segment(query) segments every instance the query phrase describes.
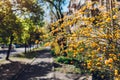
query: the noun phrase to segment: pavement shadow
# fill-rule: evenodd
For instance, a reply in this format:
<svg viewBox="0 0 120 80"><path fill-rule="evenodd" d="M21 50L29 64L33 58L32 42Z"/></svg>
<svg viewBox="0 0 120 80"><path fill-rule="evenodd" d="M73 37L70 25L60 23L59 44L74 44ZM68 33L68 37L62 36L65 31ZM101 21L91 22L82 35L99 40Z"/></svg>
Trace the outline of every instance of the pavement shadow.
<svg viewBox="0 0 120 80"><path fill-rule="evenodd" d="M10 80L50 80L52 79L43 78L45 79L41 78L41 76L45 76L51 72L52 72L52 64L47 62L40 62L40 63L33 65L27 65L26 68L24 68L23 72L19 74L19 76L13 79Z"/></svg>
<svg viewBox="0 0 120 80"><path fill-rule="evenodd" d="M23 66L25 66L25 64L19 62L9 61L9 63L4 64L0 65L0 80L9 80L13 77L12 76L16 75L16 73L18 73L20 69L22 69Z"/></svg>
<svg viewBox="0 0 120 80"><path fill-rule="evenodd" d="M46 49L38 51L39 55L39 56L35 58L51 58L52 57L50 53L50 50Z"/></svg>
<svg viewBox="0 0 120 80"><path fill-rule="evenodd" d="M23 64L19 62L16 62L9 60L9 63L7 64L0 65L0 80L34 80L32 79L37 80L37 79L40 80L52 80L48 78L43 79L43 76L45 76L52 72L52 69L53 63L43 61L39 62L39 60L37 63L33 64ZM51 51L48 49L42 49L44 50L39 50L31 52L32 53L25 54L23 55L27 58L34 58L32 57L41 58L50 58L52 57L49 52ZM32 56L30 55L33 54Z"/></svg>
<svg viewBox="0 0 120 80"><path fill-rule="evenodd" d="M56 68L62 67L63 66L57 63L54 63L53 61L53 66Z"/></svg>
<svg viewBox="0 0 120 80"><path fill-rule="evenodd" d="M3 50L5 49L1 50L0 49L0 54L7 54L7 51L9 50ZM18 52L15 50L11 50L11 52Z"/></svg>
<svg viewBox="0 0 120 80"><path fill-rule="evenodd" d="M8 50L0 50L0 54L6 54Z"/></svg>

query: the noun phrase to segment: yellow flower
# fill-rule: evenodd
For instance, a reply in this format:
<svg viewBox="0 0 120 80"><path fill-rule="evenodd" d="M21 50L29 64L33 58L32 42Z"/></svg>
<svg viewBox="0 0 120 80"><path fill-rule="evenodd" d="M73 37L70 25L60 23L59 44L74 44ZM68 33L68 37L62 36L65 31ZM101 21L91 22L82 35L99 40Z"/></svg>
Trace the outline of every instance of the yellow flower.
<svg viewBox="0 0 120 80"><path fill-rule="evenodd" d="M114 71L114 75L117 76L118 74L118 70L115 69Z"/></svg>
<svg viewBox="0 0 120 80"><path fill-rule="evenodd" d="M84 50L84 48L82 48L78 51L83 52Z"/></svg>
<svg viewBox="0 0 120 80"><path fill-rule="evenodd" d="M120 79L116 77L115 80L119 80Z"/></svg>
<svg viewBox="0 0 120 80"><path fill-rule="evenodd" d="M73 51L73 48L69 48L69 51Z"/></svg>
<svg viewBox="0 0 120 80"><path fill-rule="evenodd" d="M74 50L74 54L76 55L78 53L77 50Z"/></svg>
<svg viewBox="0 0 120 80"><path fill-rule="evenodd" d="M111 20L111 18L107 18L106 21L106 22L110 22Z"/></svg>
<svg viewBox="0 0 120 80"><path fill-rule="evenodd" d="M90 62L88 63L87 64L87 68L91 68L92 64Z"/></svg>
<svg viewBox="0 0 120 80"><path fill-rule="evenodd" d="M77 47L77 45L72 46L76 49Z"/></svg>
<svg viewBox="0 0 120 80"><path fill-rule="evenodd" d="M99 57L98 60L99 61L103 60L103 58L101 57Z"/></svg>
<svg viewBox="0 0 120 80"><path fill-rule="evenodd" d="M66 48L65 52L68 53L68 50Z"/></svg>
<svg viewBox="0 0 120 80"><path fill-rule="evenodd" d="M105 8L105 6L101 6L98 8L103 9Z"/></svg>
<svg viewBox="0 0 120 80"><path fill-rule="evenodd" d="M73 54L73 57L76 57L76 54Z"/></svg>
<svg viewBox="0 0 120 80"><path fill-rule="evenodd" d="M71 36L73 37L77 37L77 35L75 33Z"/></svg>
<svg viewBox="0 0 120 80"><path fill-rule="evenodd" d="M106 47L104 47L103 50L104 53L106 51Z"/></svg>
<svg viewBox="0 0 120 80"><path fill-rule="evenodd" d="M115 60L117 60L117 57L115 56L112 58Z"/></svg>
<svg viewBox="0 0 120 80"><path fill-rule="evenodd" d="M94 42L91 44L91 48L92 47L94 48L98 46L98 44Z"/></svg>
<svg viewBox="0 0 120 80"><path fill-rule="evenodd" d="M105 65L108 65L109 63L109 61L107 60L105 60Z"/></svg>
<svg viewBox="0 0 120 80"><path fill-rule="evenodd" d="M109 54L110 57L114 57L113 56L112 52L111 54Z"/></svg>
<svg viewBox="0 0 120 80"><path fill-rule="evenodd" d="M97 66L101 66L101 63L99 62L95 65Z"/></svg>
<svg viewBox="0 0 120 80"><path fill-rule="evenodd" d="M108 60L109 63L112 63L113 61L112 57L111 59L110 57Z"/></svg>
<svg viewBox="0 0 120 80"><path fill-rule="evenodd" d="M50 42L48 42L44 44L45 47L50 46Z"/></svg>
<svg viewBox="0 0 120 80"><path fill-rule="evenodd" d="M35 41L36 45L39 41L37 40Z"/></svg>
<svg viewBox="0 0 120 80"><path fill-rule="evenodd" d="M115 15L114 16L113 14L113 19L115 19L119 17Z"/></svg>
<svg viewBox="0 0 120 80"><path fill-rule="evenodd" d="M83 41L79 41L78 44L84 43L83 42Z"/></svg>
<svg viewBox="0 0 120 80"><path fill-rule="evenodd" d="M98 48L97 51L100 51L100 48Z"/></svg>
<svg viewBox="0 0 120 80"><path fill-rule="evenodd" d="M92 22L96 19L93 17L89 19L91 20L89 21L93 21Z"/></svg>
<svg viewBox="0 0 120 80"><path fill-rule="evenodd" d="M55 53L58 54L60 53L60 47L58 43L56 42L54 42L53 45Z"/></svg>
<svg viewBox="0 0 120 80"><path fill-rule="evenodd" d="M107 65L111 68L109 69L113 69L113 65L111 64Z"/></svg>

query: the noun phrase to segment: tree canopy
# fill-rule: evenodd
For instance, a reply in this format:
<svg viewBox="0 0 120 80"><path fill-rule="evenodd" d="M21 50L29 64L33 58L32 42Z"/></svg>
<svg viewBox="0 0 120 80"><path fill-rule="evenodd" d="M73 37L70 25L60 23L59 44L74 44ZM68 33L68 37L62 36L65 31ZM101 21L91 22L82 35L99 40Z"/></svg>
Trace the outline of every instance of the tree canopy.
<svg viewBox="0 0 120 80"><path fill-rule="evenodd" d="M9 55L11 47L10 49L10 47L13 42L14 41L19 42L21 40L23 41L28 39L30 34L30 30L32 30L37 26L41 26L45 23L43 23L43 18L44 12L42 8L41 9L41 5L36 1L38 0L1 0L0 3L0 37L1 42L3 42L7 44L9 43L10 45L9 44L8 57Z"/></svg>

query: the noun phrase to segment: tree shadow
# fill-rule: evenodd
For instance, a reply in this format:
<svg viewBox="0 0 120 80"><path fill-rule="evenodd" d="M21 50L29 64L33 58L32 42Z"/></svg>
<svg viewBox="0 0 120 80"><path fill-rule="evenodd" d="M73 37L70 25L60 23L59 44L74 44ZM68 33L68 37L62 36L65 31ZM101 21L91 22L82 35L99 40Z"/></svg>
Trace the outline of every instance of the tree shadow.
<svg viewBox="0 0 120 80"><path fill-rule="evenodd" d="M52 57L50 53L50 50L46 49L43 50L39 51L38 50L39 56L35 58L51 58Z"/></svg>
<svg viewBox="0 0 120 80"><path fill-rule="evenodd" d="M42 78L39 80L60 80L62 79L56 78ZM34 80L34 79L33 78L33 80Z"/></svg>
<svg viewBox="0 0 120 80"><path fill-rule="evenodd" d="M15 50L11 50L11 52L18 52Z"/></svg>
<svg viewBox="0 0 120 80"><path fill-rule="evenodd" d="M0 54L6 54L7 52L7 50L0 50Z"/></svg>
<svg viewBox="0 0 120 80"><path fill-rule="evenodd" d="M15 62L10 60L9 63L4 64L0 65L0 80L7 80L11 79L12 75L13 77L18 71L19 73L20 68L21 70L24 65L25 67L25 64L19 62Z"/></svg>
<svg viewBox="0 0 120 80"><path fill-rule="evenodd" d="M9 50L3 50L5 49L1 50L0 49L0 54L7 54L7 51ZM18 52L15 50L11 50L11 52Z"/></svg>
<svg viewBox="0 0 120 80"><path fill-rule="evenodd" d="M32 80L37 78L39 80L50 80L53 78L48 79L50 78L41 78L39 77L45 76L51 72L52 72L52 65L54 64L46 62L41 62L37 64L32 65L28 64L26 65L19 62L15 62L10 60L10 63L1 65L0 68L0 80Z"/></svg>
<svg viewBox="0 0 120 80"><path fill-rule="evenodd" d="M55 68L58 68L63 66L59 64L54 62L53 65Z"/></svg>
<svg viewBox="0 0 120 80"><path fill-rule="evenodd" d="M52 72L52 63L44 62L40 62L40 63L33 65L26 65L26 66L22 72L18 75L17 75L10 80L34 80L32 79L37 80L37 79L40 80L49 80L51 79L43 78L45 79L41 78L41 77L45 76L51 72Z"/></svg>
<svg viewBox="0 0 120 80"><path fill-rule="evenodd" d="M43 76L45 76L52 72L52 69L53 63L48 62L44 62L43 60L43 62L39 62L39 60L37 63L33 64L24 64L19 62L15 62L11 60L10 59L8 64L6 64L0 65L0 80L33 80L33 78L41 78L37 80L51 80L51 77L50 79L48 78L43 79ZM24 56L27 58L34 58L32 57L41 58L50 58L52 57L49 52L51 51L48 49L44 49L42 50L32 51L34 52L30 53L25 54L24 52ZM16 53L17 57L21 57L21 54L20 56L17 54ZM32 56L30 55L33 54Z"/></svg>

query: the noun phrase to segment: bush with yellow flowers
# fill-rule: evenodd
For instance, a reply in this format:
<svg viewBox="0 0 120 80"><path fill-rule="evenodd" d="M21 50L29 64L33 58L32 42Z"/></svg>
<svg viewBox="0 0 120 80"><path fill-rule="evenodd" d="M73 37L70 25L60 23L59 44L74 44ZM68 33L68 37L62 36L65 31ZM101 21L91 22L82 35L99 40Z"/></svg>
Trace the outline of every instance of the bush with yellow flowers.
<svg viewBox="0 0 120 80"><path fill-rule="evenodd" d="M112 80L120 75L120 40L120 27L118 17L118 10L115 8L114 8L109 11L100 11L101 8L104 8L102 7L96 8L92 8L92 4L96 4L94 3L89 3L87 6L87 4L75 13L71 15L67 16L66 16L62 19L59 20L54 23L51 24L50 31L49 35L51 36L51 47L56 56L63 56L67 58L71 58L76 60L79 61L77 64L80 68L83 67L84 71L86 71L86 70L92 74L93 74L93 79L96 80L100 79L98 80ZM73 64L74 61L71 63Z"/></svg>

